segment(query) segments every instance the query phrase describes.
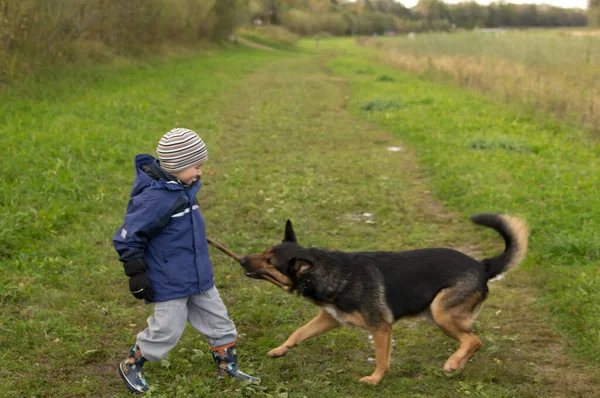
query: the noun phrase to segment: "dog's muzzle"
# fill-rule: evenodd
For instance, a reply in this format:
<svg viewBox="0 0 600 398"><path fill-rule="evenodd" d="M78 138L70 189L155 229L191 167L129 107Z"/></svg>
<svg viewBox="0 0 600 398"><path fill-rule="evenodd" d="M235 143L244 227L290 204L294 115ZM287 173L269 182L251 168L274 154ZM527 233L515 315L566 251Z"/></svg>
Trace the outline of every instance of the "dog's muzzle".
<svg viewBox="0 0 600 398"><path fill-rule="evenodd" d="M243 267L245 276L254 279L265 280L272 283L286 291L291 291L289 286L287 286L268 274L256 272L247 269L248 263L247 257L243 257L239 259L239 264Z"/></svg>
<svg viewBox="0 0 600 398"><path fill-rule="evenodd" d="M247 267L248 261L246 257L242 257L239 261L240 265L244 268L244 272L245 276L255 279L263 279L259 273L252 271L247 270Z"/></svg>

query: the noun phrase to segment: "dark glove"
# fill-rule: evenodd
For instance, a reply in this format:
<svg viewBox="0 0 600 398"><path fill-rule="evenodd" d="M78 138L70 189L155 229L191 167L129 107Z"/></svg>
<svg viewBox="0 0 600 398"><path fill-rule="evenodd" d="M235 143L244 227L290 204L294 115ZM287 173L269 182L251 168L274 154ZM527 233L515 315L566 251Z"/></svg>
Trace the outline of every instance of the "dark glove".
<svg viewBox="0 0 600 398"><path fill-rule="evenodd" d="M143 273L139 273L130 277L129 281L129 285L130 291L135 298L140 299L144 299L148 301L153 301L154 293L147 275L144 271Z"/></svg>
<svg viewBox="0 0 600 398"><path fill-rule="evenodd" d="M154 293L148 277L146 273L147 266L146 265L146 261L142 258L140 258L126 262L125 261L124 268L126 275L130 277L129 284L130 291L135 298L140 299L144 299L148 301L153 301Z"/></svg>

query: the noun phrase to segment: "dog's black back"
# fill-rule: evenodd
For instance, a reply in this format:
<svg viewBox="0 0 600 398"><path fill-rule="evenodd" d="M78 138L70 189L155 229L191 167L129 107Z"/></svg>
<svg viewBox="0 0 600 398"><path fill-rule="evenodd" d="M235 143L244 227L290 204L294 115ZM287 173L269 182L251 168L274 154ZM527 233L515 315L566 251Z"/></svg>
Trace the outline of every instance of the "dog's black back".
<svg viewBox="0 0 600 398"><path fill-rule="evenodd" d="M315 248L300 248L295 254L297 259L306 260L314 265L311 270L300 275L297 280L296 288L300 294L316 302L323 304L332 304L344 312L363 311L365 306L371 307L374 301L364 299L372 296L374 292L383 288L386 301L394 320L409 315L419 314L426 310L434 298L442 289L462 283L466 294L478 290L487 295L487 281L482 263L456 250L431 248L402 252L353 252L327 251ZM375 312L380 312L379 308L370 308Z"/></svg>

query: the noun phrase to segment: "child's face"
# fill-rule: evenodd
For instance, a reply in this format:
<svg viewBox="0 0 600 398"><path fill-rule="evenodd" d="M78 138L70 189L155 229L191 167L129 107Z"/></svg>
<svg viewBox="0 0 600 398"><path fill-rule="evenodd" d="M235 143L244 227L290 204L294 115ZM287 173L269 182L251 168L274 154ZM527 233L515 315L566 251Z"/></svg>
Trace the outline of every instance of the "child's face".
<svg viewBox="0 0 600 398"><path fill-rule="evenodd" d="M182 182L187 185L189 185L201 178L202 173L202 169L203 163L193 166L191 166L181 171L172 173L176 177Z"/></svg>

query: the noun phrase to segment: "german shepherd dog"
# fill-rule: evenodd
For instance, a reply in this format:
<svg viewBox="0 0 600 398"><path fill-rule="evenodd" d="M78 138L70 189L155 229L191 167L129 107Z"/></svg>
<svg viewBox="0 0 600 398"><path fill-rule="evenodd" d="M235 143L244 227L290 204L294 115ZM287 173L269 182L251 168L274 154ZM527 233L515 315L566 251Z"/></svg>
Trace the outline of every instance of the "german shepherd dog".
<svg viewBox="0 0 600 398"><path fill-rule="evenodd" d="M499 214L479 214L470 218L474 223L494 229L505 239L505 250L500 255L479 261L461 252L446 248L428 248L401 252L379 251L345 252L302 247L298 244L291 222L287 219L283 241L260 254L249 255L239 259L247 277L267 280L289 292L297 292L318 306L320 310L316 317L298 329L280 346L268 352L269 357L280 357L304 340L324 333L343 324L354 325L368 330L373 336L376 358L375 373L359 380L371 384L378 384L389 369L391 352L392 324L404 316L427 314L443 332L460 343L459 349L445 362L443 369L449 373L463 368L469 360L481 347L482 343L471 330L474 319L488 292L487 281L517 266L525 257L528 241L527 223L515 217Z"/></svg>

